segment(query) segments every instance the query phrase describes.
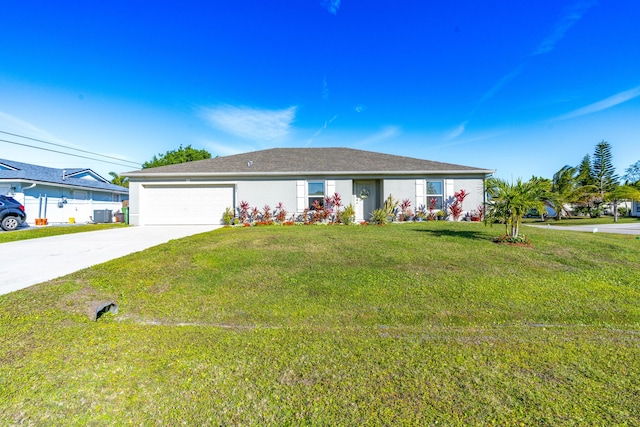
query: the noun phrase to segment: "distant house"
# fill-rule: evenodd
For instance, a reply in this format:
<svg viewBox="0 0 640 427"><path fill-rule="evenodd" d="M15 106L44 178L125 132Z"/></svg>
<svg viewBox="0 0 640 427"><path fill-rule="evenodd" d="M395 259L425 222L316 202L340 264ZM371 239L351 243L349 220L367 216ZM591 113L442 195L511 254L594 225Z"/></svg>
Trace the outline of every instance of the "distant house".
<svg viewBox="0 0 640 427"><path fill-rule="evenodd" d="M36 218L46 218L48 223L89 222L93 220L94 210L110 210L115 213L122 209L122 200L128 200L128 188L118 186L113 184L90 169L79 169L75 168L61 169L46 167L4 159L0 159L0 194L12 196L24 205L27 215L27 222L34 225Z"/></svg>
<svg viewBox="0 0 640 427"><path fill-rule="evenodd" d="M494 170L345 148L278 148L135 171L126 173L130 184L130 223L136 225L200 224L220 224L226 207L238 209L241 200L261 209L266 205L274 207L281 202L289 213L301 213L312 206L314 200L339 193L345 205L354 204L357 220L368 220L375 209L379 208L390 194L397 200L410 199L412 210L433 200L437 202L437 209L446 209L446 205L452 201L455 192L464 189L469 193L463 204L463 209L468 212L484 202L484 181Z"/></svg>
<svg viewBox="0 0 640 427"><path fill-rule="evenodd" d="M631 203L631 207L630 216L636 217L640 217L640 202L638 201L634 201Z"/></svg>

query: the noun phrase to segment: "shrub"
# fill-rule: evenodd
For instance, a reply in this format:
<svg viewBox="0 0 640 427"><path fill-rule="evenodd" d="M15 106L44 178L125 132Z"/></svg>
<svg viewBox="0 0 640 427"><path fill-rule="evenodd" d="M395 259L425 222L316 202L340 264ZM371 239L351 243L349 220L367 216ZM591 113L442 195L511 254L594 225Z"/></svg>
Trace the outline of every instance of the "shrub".
<svg viewBox="0 0 640 427"><path fill-rule="evenodd" d="M348 204L342 212L339 212L338 216L339 222L345 225L350 225L354 224L355 220L355 210L352 204Z"/></svg>
<svg viewBox="0 0 640 427"><path fill-rule="evenodd" d="M223 215L223 224L229 226L227 225L231 225L232 222L234 217L234 209L230 207L227 207Z"/></svg>
<svg viewBox="0 0 640 427"><path fill-rule="evenodd" d="M380 225L384 225L388 223L389 219L389 215L387 211L384 209L376 209L371 215L370 222L374 224Z"/></svg>

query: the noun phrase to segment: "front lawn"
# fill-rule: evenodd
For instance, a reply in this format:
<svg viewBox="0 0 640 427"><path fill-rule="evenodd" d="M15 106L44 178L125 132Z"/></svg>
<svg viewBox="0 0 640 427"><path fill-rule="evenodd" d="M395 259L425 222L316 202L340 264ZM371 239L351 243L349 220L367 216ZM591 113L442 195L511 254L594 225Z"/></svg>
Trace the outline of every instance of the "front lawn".
<svg viewBox="0 0 640 427"><path fill-rule="evenodd" d="M101 230L109 228L121 227L126 226L124 223L105 223L101 224L86 224L70 225L66 224L62 225L51 225L40 227L41 226L22 227L16 230L7 232L3 231L0 231L0 243L54 236L59 235L76 233Z"/></svg>
<svg viewBox="0 0 640 427"><path fill-rule="evenodd" d="M317 226L228 228L177 240L0 298L0 420L9 425L487 425L640 425L640 292L639 241L632 236L526 229L533 247L501 246L490 241L504 229L475 223L427 222L384 226ZM94 302L111 300L119 304L119 311L92 323L87 312Z"/></svg>

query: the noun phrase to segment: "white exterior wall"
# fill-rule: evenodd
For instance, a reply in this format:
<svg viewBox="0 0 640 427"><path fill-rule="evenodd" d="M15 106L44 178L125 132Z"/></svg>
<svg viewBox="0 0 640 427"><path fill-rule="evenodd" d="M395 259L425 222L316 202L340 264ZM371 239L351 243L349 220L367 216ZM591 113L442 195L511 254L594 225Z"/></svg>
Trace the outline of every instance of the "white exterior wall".
<svg viewBox="0 0 640 427"><path fill-rule="evenodd" d="M308 205L308 182L325 181L325 194L331 196L336 191L342 198L343 205L355 204L354 178L336 178L330 177L301 177L277 179L235 179L227 180L205 179L199 180L183 178L173 179L164 179L138 181L134 178L130 181L129 196L129 216L131 225L139 225L143 223L140 219L140 209L141 189L143 184L184 185L233 185L235 189L235 208L239 208L240 202L245 201L252 207L256 207L261 210L268 204L273 210L281 201L289 213L301 213ZM450 178L443 176L392 177L384 179L373 176L365 179L372 180L380 183L380 193L378 199L380 206L390 194L400 202L404 199L411 199L411 208L414 212L419 205L425 203L426 180L441 180L443 184L444 200L446 204L450 203L454 192L464 189L470 194L463 203L464 214L473 210L484 201L483 178Z"/></svg>
<svg viewBox="0 0 640 427"><path fill-rule="evenodd" d="M274 209L281 201L285 209L289 212L294 212L296 209L296 196L297 192L296 183L296 179L291 180L266 180L262 181L256 180L249 180L237 181L237 185L236 189L237 193L237 208L242 201L248 202L251 207L256 207L262 210L266 204Z"/></svg>
<svg viewBox="0 0 640 427"><path fill-rule="evenodd" d="M92 222L93 210L110 210L114 213L121 212L122 204L119 197L114 201L112 192L102 192L88 189L84 190L39 185L34 188L19 190L13 197L25 206L28 224L35 224L36 218L46 218L49 224L58 223L69 223L73 217L73 222L80 223ZM46 212L45 209L45 199L46 201Z"/></svg>

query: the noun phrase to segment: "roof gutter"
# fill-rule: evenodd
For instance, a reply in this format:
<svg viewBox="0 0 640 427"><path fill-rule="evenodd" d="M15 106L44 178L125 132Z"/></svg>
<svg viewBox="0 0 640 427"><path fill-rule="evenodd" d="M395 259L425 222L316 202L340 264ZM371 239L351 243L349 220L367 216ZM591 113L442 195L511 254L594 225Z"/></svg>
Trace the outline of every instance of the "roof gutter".
<svg viewBox="0 0 640 427"><path fill-rule="evenodd" d="M85 190L102 191L115 193L128 194L128 192L126 191L100 188L96 187L82 186L67 184L58 183L52 182L38 181L28 180L17 178L19 179L11 179L11 181L28 183L32 185L22 189L30 189L34 188L37 184L46 185L55 185L61 187L81 190Z"/></svg>
<svg viewBox="0 0 640 427"><path fill-rule="evenodd" d="M169 178L192 177L254 177L297 176L313 176L322 175L326 176L339 175L347 176L396 175L404 176L409 175L429 175L452 174L466 175L479 174L493 174L496 170L477 169L479 170L463 170L409 171L405 170L401 171L314 171L270 172L157 172L153 173L147 172L135 172L122 174L122 176L133 178Z"/></svg>

